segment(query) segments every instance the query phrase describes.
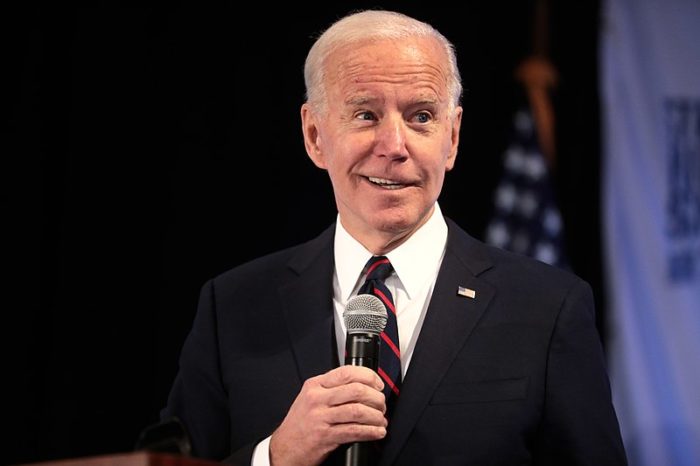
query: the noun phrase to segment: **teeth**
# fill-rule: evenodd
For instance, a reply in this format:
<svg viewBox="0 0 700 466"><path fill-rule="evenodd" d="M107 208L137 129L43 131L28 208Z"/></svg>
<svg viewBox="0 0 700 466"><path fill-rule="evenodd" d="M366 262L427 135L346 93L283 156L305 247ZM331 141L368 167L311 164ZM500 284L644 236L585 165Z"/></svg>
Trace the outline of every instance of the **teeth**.
<svg viewBox="0 0 700 466"><path fill-rule="evenodd" d="M383 179L382 178L368 177L369 180L373 183L379 185L388 189L398 189L404 186L404 185L391 180Z"/></svg>

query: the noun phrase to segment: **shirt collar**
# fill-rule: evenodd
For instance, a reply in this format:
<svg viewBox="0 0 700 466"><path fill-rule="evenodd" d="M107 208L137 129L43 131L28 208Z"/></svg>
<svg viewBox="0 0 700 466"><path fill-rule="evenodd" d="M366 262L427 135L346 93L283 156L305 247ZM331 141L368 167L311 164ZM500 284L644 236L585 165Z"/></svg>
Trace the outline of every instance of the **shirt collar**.
<svg viewBox="0 0 700 466"><path fill-rule="evenodd" d="M434 273L442 257L447 239L447 226L439 206L436 201L432 215L425 224L418 229L408 240L386 255L392 264L399 279L410 299L418 294L427 281L435 280ZM336 224L334 249L335 259L335 269L341 300L347 301L359 284L364 266L373 254L350 235L343 227L338 216Z"/></svg>

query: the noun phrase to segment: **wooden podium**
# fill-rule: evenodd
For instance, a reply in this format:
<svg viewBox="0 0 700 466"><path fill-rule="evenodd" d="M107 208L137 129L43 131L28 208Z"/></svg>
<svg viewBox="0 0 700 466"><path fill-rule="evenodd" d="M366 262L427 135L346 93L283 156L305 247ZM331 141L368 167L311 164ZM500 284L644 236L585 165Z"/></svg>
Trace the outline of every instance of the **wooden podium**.
<svg viewBox="0 0 700 466"><path fill-rule="evenodd" d="M30 466L209 466L220 465L220 463L191 457L167 453L155 453L143 451L138 452L124 453L108 455L104 455L70 459L65 459L34 463Z"/></svg>

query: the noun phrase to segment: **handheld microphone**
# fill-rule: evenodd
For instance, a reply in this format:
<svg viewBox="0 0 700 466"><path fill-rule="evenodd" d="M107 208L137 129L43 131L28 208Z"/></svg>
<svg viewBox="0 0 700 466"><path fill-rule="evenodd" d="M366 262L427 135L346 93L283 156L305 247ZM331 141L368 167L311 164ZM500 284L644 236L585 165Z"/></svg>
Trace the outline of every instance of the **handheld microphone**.
<svg viewBox="0 0 700 466"><path fill-rule="evenodd" d="M360 294L349 300L343 313L343 317L347 331L345 364L370 368L376 372L378 368L381 334L387 324L387 311L381 300L375 296L367 294ZM374 464L374 457L378 451L370 442L355 442L348 446L345 456L345 466L361 466Z"/></svg>

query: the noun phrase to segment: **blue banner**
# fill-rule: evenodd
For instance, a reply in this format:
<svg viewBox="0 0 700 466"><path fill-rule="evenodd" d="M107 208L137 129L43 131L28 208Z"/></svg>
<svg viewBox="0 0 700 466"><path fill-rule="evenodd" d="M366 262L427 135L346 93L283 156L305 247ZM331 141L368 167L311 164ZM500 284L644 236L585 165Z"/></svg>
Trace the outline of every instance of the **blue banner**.
<svg viewBox="0 0 700 466"><path fill-rule="evenodd" d="M603 139L603 201L605 257L610 308L608 352L614 400L631 466L700 465L700 2L696 0L605 0L603 4L600 47L600 81Z"/></svg>

